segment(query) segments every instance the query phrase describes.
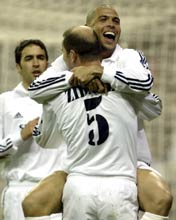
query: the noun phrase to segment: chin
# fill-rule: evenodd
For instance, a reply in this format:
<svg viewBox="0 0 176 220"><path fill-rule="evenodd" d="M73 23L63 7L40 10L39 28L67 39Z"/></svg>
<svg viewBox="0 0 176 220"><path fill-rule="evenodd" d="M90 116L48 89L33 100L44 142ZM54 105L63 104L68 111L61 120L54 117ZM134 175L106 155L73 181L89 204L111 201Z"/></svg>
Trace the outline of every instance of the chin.
<svg viewBox="0 0 176 220"><path fill-rule="evenodd" d="M102 44L104 48L110 49L114 49L116 46L116 42L114 41L112 42L103 42Z"/></svg>
<svg viewBox="0 0 176 220"><path fill-rule="evenodd" d="M116 44L113 44L109 45L111 44L106 44L103 46L104 50L113 51L114 51L114 50L116 46Z"/></svg>

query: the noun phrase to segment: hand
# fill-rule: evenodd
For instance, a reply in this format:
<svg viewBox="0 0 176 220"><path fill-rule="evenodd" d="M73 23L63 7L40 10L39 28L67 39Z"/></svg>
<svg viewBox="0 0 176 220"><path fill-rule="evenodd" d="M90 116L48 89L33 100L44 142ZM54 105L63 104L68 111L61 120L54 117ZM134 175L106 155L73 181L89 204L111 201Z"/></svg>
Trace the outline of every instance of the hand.
<svg viewBox="0 0 176 220"><path fill-rule="evenodd" d="M85 87L90 91L92 92L103 93L107 94L108 88L107 90L107 85L100 80L101 79L96 78L94 79L88 83Z"/></svg>
<svg viewBox="0 0 176 220"><path fill-rule="evenodd" d="M72 87L77 86L85 86L91 82L94 78L98 78L100 79L102 75L103 71L103 67L100 65L99 65L95 64L97 65L82 66L76 67L71 70L73 73L72 77L70 78L69 82Z"/></svg>
<svg viewBox="0 0 176 220"><path fill-rule="evenodd" d="M36 118L28 122L25 126L21 131L21 136L23 140L26 140L32 136L32 133L34 128L38 122L39 118Z"/></svg>

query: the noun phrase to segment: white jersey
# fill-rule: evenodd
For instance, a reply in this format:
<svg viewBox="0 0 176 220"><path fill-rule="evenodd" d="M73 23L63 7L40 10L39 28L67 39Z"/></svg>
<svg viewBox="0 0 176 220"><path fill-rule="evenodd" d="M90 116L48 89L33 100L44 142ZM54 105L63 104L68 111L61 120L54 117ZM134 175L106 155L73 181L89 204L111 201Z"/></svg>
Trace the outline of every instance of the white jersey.
<svg viewBox="0 0 176 220"><path fill-rule="evenodd" d="M42 147L43 139L47 138L48 131L53 127L57 130L58 136L54 136L50 138L60 139L59 134L61 134L65 140L67 145L67 158L65 170L69 173L74 174L81 174L93 176L116 176L125 177L135 181L136 175L137 157L136 153L137 137L137 131L138 127L137 122L137 116L134 109L127 99L126 101L120 93L113 91L109 91L107 95L93 94L81 88L70 88L44 106L45 109L43 114L42 123L40 123L38 133L36 139ZM45 114L53 115L51 116L56 118L54 121L46 121Z"/></svg>
<svg viewBox="0 0 176 220"><path fill-rule="evenodd" d="M52 172L56 170L60 169L62 158L64 155L65 147L60 146L58 149L44 149L37 145L32 137L25 141L22 140L20 133L25 124L31 120L35 118L40 116L42 112L42 106L37 103L29 97L28 91L20 83L14 90L0 94L0 157L10 154L6 164L3 170L2 170L8 182L11 181L38 181ZM1 163L3 159L0 159Z"/></svg>
<svg viewBox="0 0 176 220"><path fill-rule="evenodd" d="M153 83L153 79L147 63L146 59L142 53L131 49L122 49L118 44L115 50L111 57L107 58L102 61L102 66L104 67L104 71L102 77L102 81L108 83L116 90L130 96L132 94L136 98L132 101L136 103L138 110L138 117L143 120L151 120L155 118L161 114L161 108L162 110L161 102L156 95L147 92L151 89ZM69 82L72 73L67 70L63 71L65 67L62 55L52 63L52 64L41 76L30 85L29 90L30 97L40 103L46 103L50 99L54 97L70 87ZM149 148L143 128L140 127L140 132L138 136L139 137L138 144L139 151L138 152L138 159L145 162L149 164L151 163L151 156ZM142 141L144 143L141 145Z"/></svg>

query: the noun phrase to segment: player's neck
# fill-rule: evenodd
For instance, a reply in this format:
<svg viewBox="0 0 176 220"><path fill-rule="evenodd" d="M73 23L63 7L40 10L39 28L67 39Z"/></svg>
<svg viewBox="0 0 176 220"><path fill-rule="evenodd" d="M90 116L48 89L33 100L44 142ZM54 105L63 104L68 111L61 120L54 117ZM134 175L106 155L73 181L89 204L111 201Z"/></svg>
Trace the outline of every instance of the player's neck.
<svg viewBox="0 0 176 220"><path fill-rule="evenodd" d="M22 83L23 87L27 90L29 86L29 83L28 83L24 81L22 81Z"/></svg>
<svg viewBox="0 0 176 220"><path fill-rule="evenodd" d="M86 61L81 64L85 66L94 65L101 65L101 61L99 60L93 60L91 61Z"/></svg>
<svg viewBox="0 0 176 220"><path fill-rule="evenodd" d="M114 49L113 50L109 50L105 49L106 50L102 50L101 53L101 58L104 59L110 57L111 57L112 53L113 55Z"/></svg>

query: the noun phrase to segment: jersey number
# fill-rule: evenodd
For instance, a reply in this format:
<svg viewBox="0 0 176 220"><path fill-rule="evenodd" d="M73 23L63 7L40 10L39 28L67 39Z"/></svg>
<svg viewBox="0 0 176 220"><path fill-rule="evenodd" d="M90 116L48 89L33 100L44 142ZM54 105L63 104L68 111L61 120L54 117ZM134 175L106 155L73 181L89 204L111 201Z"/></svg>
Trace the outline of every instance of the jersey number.
<svg viewBox="0 0 176 220"><path fill-rule="evenodd" d="M89 139L88 143L93 146L98 145L100 145L105 142L109 135L109 125L107 121L102 115L98 114L91 114L94 112L90 112L88 113L87 114L87 123L90 128L92 124L96 122L97 126L95 126L94 127L94 129L90 129L89 134ZM89 111L94 109L101 103L102 97L103 96L100 96L95 98L89 99L84 100L86 111ZM98 128L96 129L95 127L96 127Z"/></svg>

